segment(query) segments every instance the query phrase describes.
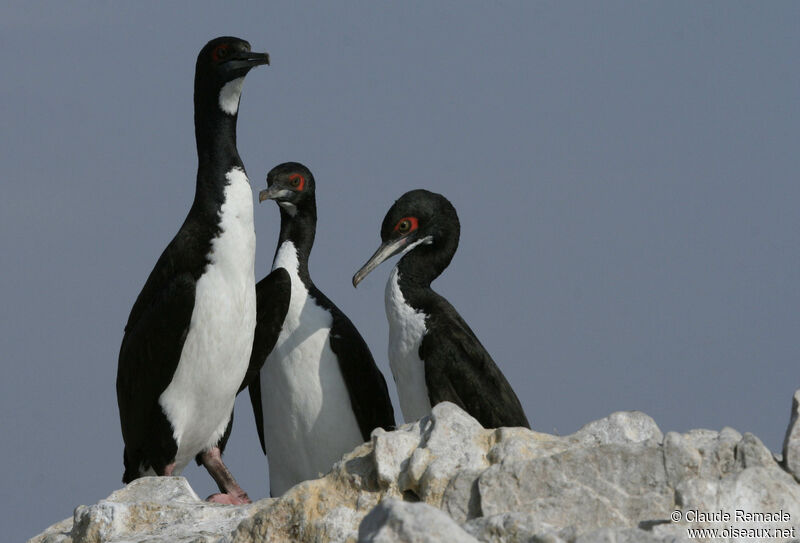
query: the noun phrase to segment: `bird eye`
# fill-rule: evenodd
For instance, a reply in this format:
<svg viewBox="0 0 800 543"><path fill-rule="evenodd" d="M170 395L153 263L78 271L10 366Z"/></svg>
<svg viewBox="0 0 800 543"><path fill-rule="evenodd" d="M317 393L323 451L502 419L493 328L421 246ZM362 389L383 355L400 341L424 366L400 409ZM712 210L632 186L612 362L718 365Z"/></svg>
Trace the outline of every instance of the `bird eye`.
<svg viewBox="0 0 800 543"><path fill-rule="evenodd" d="M219 61L224 59L229 54L229 49L227 45L223 44L216 47L213 52L212 56L215 61Z"/></svg>
<svg viewBox="0 0 800 543"><path fill-rule="evenodd" d="M289 182L292 187L300 191L302 191L304 187L305 181L304 177L300 174L295 173L289 176Z"/></svg>
<svg viewBox="0 0 800 543"><path fill-rule="evenodd" d="M418 220L414 217L407 217L400 220L395 226L394 230L401 234L406 234L414 230L418 227Z"/></svg>

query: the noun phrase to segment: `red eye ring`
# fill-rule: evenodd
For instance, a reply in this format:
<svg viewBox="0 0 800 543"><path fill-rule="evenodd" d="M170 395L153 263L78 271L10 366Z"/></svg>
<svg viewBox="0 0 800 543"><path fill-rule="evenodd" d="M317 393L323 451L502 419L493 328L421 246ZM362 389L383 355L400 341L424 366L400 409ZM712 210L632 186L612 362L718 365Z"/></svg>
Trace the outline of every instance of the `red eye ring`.
<svg viewBox="0 0 800 543"><path fill-rule="evenodd" d="M305 184L305 180L304 176L298 173L294 173L289 176L290 185L298 191L303 191Z"/></svg>
<svg viewBox="0 0 800 543"><path fill-rule="evenodd" d="M228 56L229 48L228 44L220 44L213 50L212 55L213 60L218 62L218 61L222 60Z"/></svg>
<svg viewBox="0 0 800 543"><path fill-rule="evenodd" d="M394 231L404 235L416 230L418 227L418 219L415 217L404 217L397 222L394 228Z"/></svg>

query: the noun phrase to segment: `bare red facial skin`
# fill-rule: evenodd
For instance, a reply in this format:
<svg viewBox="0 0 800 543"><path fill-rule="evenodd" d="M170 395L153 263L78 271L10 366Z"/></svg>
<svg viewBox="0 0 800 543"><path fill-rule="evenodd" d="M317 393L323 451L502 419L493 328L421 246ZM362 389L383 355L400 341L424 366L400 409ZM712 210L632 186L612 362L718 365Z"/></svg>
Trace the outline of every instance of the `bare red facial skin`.
<svg viewBox="0 0 800 543"><path fill-rule="evenodd" d="M404 217L398 221L393 230L404 235L414 231L418 228L418 219L415 217ZM403 230L401 230L400 227L406 220L410 223L410 228Z"/></svg>
<svg viewBox="0 0 800 543"><path fill-rule="evenodd" d="M305 184L305 177L298 173L294 173L289 176L290 183L298 179L298 184L291 183L293 188L298 191L303 191Z"/></svg>
<svg viewBox="0 0 800 543"><path fill-rule="evenodd" d="M215 48L212 54L212 57L215 62L218 62L227 56L228 49L228 45L222 44Z"/></svg>

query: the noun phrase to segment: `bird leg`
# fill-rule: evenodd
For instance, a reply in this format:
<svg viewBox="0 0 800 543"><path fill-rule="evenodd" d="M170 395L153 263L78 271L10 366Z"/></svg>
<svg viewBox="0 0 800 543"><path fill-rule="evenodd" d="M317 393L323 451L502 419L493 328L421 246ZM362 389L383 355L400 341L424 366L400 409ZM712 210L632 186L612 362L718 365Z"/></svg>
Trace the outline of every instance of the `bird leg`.
<svg viewBox="0 0 800 543"><path fill-rule="evenodd" d="M174 463L169 464L164 468L162 476L172 476L176 466L176 462L172 462Z"/></svg>
<svg viewBox="0 0 800 543"><path fill-rule="evenodd" d="M248 495L238 484L231 473L225 465L222 459L220 447L213 447L199 455L200 462L203 464L217 484L221 492L208 497L207 501L218 503L233 505L239 505L253 503Z"/></svg>

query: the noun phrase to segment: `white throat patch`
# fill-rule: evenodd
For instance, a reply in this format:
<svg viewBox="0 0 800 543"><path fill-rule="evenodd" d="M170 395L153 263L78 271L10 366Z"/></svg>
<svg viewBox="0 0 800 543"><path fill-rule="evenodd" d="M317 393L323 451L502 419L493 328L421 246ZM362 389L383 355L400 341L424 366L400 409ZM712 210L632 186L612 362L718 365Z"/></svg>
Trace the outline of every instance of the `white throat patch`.
<svg viewBox="0 0 800 543"><path fill-rule="evenodd" d="M429 245L433 243L433 237L429 235L414 242L405 247L401 253L402 257L413 249L420 245Z"/></svg>
<svg viewBox="0 0 800 543"><path fill-rule="evenodd" d="M230 81L225 84L220 91L219 96L219 105L222 111L230 115L235 115L238 110L240 97L242 90L244 80L244 76Z"/></svg>
<svg viewBox="0 0 800 543"><path fill-rule="evenodd" d="M285 201L280 201L279 200L278 205L287 211L291 217L295 216L297 212L297 208L296 207L293 203Z"/></svg>

